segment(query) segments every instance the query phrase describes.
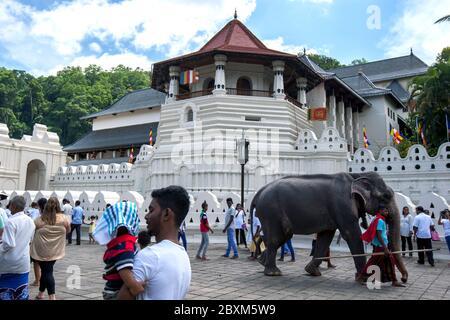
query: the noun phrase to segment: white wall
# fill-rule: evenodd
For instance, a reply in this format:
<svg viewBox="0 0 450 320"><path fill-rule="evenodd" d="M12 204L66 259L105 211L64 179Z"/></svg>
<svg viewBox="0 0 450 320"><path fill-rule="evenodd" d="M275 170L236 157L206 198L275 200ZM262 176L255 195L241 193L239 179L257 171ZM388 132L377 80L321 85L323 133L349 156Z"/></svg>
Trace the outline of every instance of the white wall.
<svg viewBox="0 0 450 320"><path fill-rule="evenodd" d="M131 112L120 113L115 116L111 115L102 116L97 118L93 120L92 131L121 127L136 125L155 122L159 122L160 116L160 107L154 107L150 110L148 109L138 110Z"/></svg>

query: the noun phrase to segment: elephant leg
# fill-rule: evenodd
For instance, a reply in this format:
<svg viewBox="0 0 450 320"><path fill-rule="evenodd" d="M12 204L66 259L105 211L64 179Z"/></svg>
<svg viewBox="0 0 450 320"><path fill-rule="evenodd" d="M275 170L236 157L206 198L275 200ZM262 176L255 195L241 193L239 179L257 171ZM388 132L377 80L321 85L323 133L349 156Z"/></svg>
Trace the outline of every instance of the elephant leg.
<svg viewBox="0 0 450 320"><path fill-rule="evenodd" d="M272 242L273 243L268 243L267 247L264 253L266 253L265 257L266 257L264 274L268 276L282 276L281 272L276 265L276 256L277 250L280 246L282 244L276 244Z"/></svg>
<svg viewBox="0 0 450 320"><path fill-rule="evenodd" d="M353 227L340 230L344 239L347 243L349 247L350 251L352 255L360 254L364 254L364 247L363 242L361 239L361 231L359 226L357 222L352 226ZM357 271L356 278L360 278L362 276L362 272L365 266L366 262L366 257L354 257L354 263Z"/></svg>
<svg viewBox="0 0 450 320"><path fill-rule="evenodd" d="M314 255L312 259L305 268L306 272L313 276L321 276L321 271L320 273L319 267L322 261L323 260L317 260L313 258L324 257L325 257L335 234L336 230L329 231L324 231L317 234L316 246L315 250Z"/></svg>

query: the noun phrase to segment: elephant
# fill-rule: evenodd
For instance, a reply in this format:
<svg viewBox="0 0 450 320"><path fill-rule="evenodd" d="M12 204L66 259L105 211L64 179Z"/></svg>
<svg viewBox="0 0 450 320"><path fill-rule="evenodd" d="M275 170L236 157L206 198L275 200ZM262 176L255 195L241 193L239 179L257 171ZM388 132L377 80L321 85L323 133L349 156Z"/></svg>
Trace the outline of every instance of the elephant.
<svg viewBox="0 0 450 320"><path fill-rule="evenodd" d="M366 212L373 216L381 204L389 209L389 216L385 219L389 230L388 234L389 246L392 251L400 251L400 215L396 204L393 190L387 186L381 176L375 172L368 172L359 174L347 173L302 175L296 176L287 176L271 182L258 190L250 206L251 213L256 208L256 216L260 219L266 247L266 251L261 255L259 262L265 266L264 274L270 276L282 275L275 262L277 249L295 234L301 234L305 235L317 233L316 250L313 258L304 269L313 276L320 276L319 266L322 261L313 259L325 256L337 229L347 243L352 254L364 254L364 249L359 222L362 218L361 226L367 228ZM356 269L356 279L361 278L366 262L366 257L354 257L354 262ZM402 275L402 281L407 282L408 274L400 254L395 254L399 269Z"/></svg>

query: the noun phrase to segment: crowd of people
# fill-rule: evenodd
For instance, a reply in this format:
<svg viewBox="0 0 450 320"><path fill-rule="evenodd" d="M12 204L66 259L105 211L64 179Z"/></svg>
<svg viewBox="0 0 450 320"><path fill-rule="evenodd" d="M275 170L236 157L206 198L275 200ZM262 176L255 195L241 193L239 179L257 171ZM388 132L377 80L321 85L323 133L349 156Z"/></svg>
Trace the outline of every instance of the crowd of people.
<svg viewBox="0 0 450 320"><path fill-rule="evenodd" d="M139 232L139 220L136 203L124 201L108 206L100 219L94 215L87 218L78 200L72 208L69 200L64 198L62 207L56 197L38 199L27 208L23 196L17 196L10 200L6 210L0 209L0 300L29 300L29 275L32 262L35 280L31 285L39 287L36 300L45 299L45 292L50 300L56 300L55 283L53 272L56 261L64 258L66 245L72 244L72 232L76 232L76 245L81 245L81 225L88 225L89 243L98 243L106 246L103 260L105 265L103 276L105 283L103 294L104 300L127 299L183 299L189 289L191 278L191 268L187 248L186 226L185 219L190 207L189 196L184 188L175 185L152 191L152 200L149 206L149 212L145 217L148 229ZM253 210L251 220L240 203L233 207L233 200L228 197L223 232L228 240L224 258L239 259L238 247L242 245L250 251L249 259L255 260L264 250L264 236L260 221ZM391 213L382 206L361 239L372 244L374 253L384 253L384 255L371 255L363 273L372 265L380 266L384 281L392 281L393 286L402 286L394 274L397 262L389 249L388 232L385 220ZM401 229L402 251L413 251L413 242L417 243L417 249L431 249L435 235L434 222L419 205L414 218L404 206L400 223ZM208 204L205 200L201 206L199 230L201 234L201 242L194 258L208 262L207 253L210 233L215 233L208 220ZM443 226L448 247L450 252L450 210L443 210L439 217L438 224ZM284 261L285 255L290 254L290 261L295 261L295 254L291 238L281 248L279 261ZM418 264L425 264L425 254L429 264L434 267L433 251L418 252ZM310 254L314 256L315 244L314 237ZM328 268L335 267L328 258ZM156 241L150 246L152 235ZM0 194L0 201L7 196Z"/></svg>

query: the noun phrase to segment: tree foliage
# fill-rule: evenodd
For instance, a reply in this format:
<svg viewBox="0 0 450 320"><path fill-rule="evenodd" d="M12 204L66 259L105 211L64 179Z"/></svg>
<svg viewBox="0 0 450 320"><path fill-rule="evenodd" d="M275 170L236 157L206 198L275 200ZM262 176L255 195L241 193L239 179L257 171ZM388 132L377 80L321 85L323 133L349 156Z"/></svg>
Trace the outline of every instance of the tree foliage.
<svg viewBox="0 0 450 320"><path fill-rule="evenodd" d="M356 65L368 63L368 61L364 58L360 58L362 59L356 59L351 62L351 65Z"/></svg>
<svg viewBox="0 0 450 320"><path fill-rule="evenodd" d="M21 138L23 134L31 134L34 123L41 123L47 125L51 131L57 132L60 137L61 144L66 145L75 141L88 132L91 126L88 121L79 118L102 110L106 108L129 91L150 87L150 73L139 68L134 70L121 65L107 71L96 65L91 65L84 69L77 67L68 67L58 72L56 76L35 77L23 71L11 70L0 67L0 123L6 123L13 138Z"/></svg>
<svg viewBox="0 0 450 320"><path fill-rule="evenodd" d="M443 143L447 141L447 130L445 116L447 114L450 121L449 107L450 105L450 47L447 47L438 55L437 60L428 70L426 74L417 77L413 79L410 85L412 92L411 96L413 108L410 113L409 123L411 127L415 127L416 116L419 122L423 123L424 133L430 154L435 154L439 146Z"/></svg>
<svg viewBox="0 0 450 320"><path fill-rule="evenodd" d="M308 54L308 57L314 62L322 68L322 69L327 70L333 69L345 66L346 65L341 64L338 60L324 55L312 54Z"/></svg>

